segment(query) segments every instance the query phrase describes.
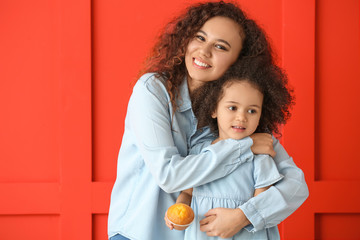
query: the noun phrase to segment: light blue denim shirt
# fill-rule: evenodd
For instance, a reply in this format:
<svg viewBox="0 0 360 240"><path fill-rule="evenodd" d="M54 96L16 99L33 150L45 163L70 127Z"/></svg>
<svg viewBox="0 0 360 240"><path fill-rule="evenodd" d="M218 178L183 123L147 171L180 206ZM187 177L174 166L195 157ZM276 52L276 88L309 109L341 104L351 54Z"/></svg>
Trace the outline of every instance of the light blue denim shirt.
<svg viewBox="0 0 360 240"><path fill-rule="evenodd" d="M230 139L208 146L198 155L188 155L190 147L201 141L210 143L213 138L208 127L197 131L197 121L193 114L186 79L180 87L180 95L177 99L178 107L174 114L169 95L166 90L163 80L159 79L153 74L149 73L141 77L134 87L128 106L122 143L118 156L117 177L112 191L110 208L108 220L108 233L109 237L119 233L133 240L182 240L184 236L184 231L169 230L164 223L164 216L168 207L175 203L179 191L204 184L223 177L232 172L239 166L253 157L251 150L252 141L249 137L238 141ZM285 151L281 146L276 148L285 152L275 158L280 173L285 176L280 187L273 187L266 191L266 197L255 198L241 206L246 215L252 223L251 227L253 231L278 224L299 207L309 194L302 172L287 155Z"/></svg>

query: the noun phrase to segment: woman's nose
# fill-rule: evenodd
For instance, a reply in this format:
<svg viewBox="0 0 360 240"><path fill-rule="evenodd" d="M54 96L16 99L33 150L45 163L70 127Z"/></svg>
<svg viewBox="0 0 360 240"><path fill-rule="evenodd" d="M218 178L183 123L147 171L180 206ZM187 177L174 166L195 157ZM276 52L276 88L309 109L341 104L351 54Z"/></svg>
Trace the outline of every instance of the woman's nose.
<svg viewBox="0 0 360 240"><path fill-rule="evenodd" d="M209 44L205 44L201 47L200 52L203 56L210 57L211 57L211 45Z"/></svg>

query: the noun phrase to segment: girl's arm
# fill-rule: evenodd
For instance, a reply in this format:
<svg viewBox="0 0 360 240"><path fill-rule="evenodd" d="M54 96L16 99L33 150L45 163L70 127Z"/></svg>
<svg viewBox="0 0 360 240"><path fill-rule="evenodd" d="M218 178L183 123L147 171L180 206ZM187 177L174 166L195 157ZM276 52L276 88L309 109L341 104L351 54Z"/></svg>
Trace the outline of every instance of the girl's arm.
<svg viewBox="0 0 360 240"><path fill-rule="evenodd" d="M233 235L245 226L248 231L254 232L266 228L272 227L277 225L295 211L308 197L309 193L302 170L297 167L290 156L286 152L284 148L280 145L279 141L274 139L274 148L277 154L274 160L277 166L278 170L284 177L281 181L275 184L266 191L251 199L237 209L222 209L218 208L212 209L206 214L207 217L200 222L201 226L200 230L212 234L217 234L208 236L221 236L226 238ZM225 217L233 220L231 221L224 221Z"/></svg>
<svg viewBox="0 0 360 240"><path fill-rule="evenodd" d="M182 191L179 195L176 201L176 203L183 203L188 205L191 206L191 202L192 196L193 188L189 189L187 189Z"/></svg>
<svg viewBox="0 0 360 240"><path fill-rule="evenodd" d="M225 176L230 173L253 156L251 149L253 142L249 137L238 141L229 139L207 147L199 154L186 156L187 153L180 154L178 147L175 143L174 136L185 138L183 129L176 129L177 123L171 119L172 114L172 110L164 84L159 80L155 80L153 75L147 74L141 79L136 84L129 102L125 127L130 128L134 139L134 151L138 151L157 184L166 192L175 192L201 185ZM210 134L210 131L204 131L203 136L205 137ZM193 124L194 122L189 121L189 124ZM224 145L231 146L225 148Z"/></svg>

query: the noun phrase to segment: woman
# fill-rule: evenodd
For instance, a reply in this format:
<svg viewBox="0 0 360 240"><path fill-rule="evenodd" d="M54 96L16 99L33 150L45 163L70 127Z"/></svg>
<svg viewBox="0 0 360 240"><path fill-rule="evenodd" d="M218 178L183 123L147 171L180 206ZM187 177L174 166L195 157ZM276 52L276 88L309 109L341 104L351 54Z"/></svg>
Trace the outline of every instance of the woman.
<svg viewBox="0 0 360 240"><path fill-rule="evenodd" d="M135 85L129 102L123 139L118 158L117 178L112 192L108 226L108 234L110 239L136 239L140 240L153 239L183 239L183 231L170 231L163 222L163 217L167 207L174 204L179 191L204 184L228 175L255 154L268 154L275 157L271 135L265 134L256 134L244 140L231 140L221 141L208 147L198 155L188 155L191 146L207 138L212 139L209 127L197 129L197 121L191 109L190 94L205 82L217 80L235 61L250 57L261 57L265 61L272 62L271 52L265 36L255 22L247 18L243 12L233 4L221 2L212 2L190 7L187 12L168 25L155 47L144 74ZM278 224L299 207L309 194L301 170L297 168L281 146L276 142L275 149L278 155L275 159L279 172L285 176L283 181L266 192L266 197L258 196L238 209L213 209L214 214L204 220L202 228L209 235L225 236L241 229L250 223L254 230ZM233 146L230 151L225 151L224 144ZM219 222L224 216L231 221ZM260 216L258 211L265 211L266 215ZM278 206L279 201L288 205ZM225 232L232 228L231 233Z"/></svg>

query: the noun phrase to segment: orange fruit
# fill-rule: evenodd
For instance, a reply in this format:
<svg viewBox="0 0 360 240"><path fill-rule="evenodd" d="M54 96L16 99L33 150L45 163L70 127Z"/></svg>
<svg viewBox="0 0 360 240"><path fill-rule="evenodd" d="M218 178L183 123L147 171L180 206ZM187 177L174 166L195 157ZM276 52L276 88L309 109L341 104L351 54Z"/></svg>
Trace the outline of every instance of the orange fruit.
<svg viewBox="0 0 360 240"><path fill-rule="evenodd" d="M174 228L180 230L182 230L193 221L194 217L194 213L191 207L185 204L181 203L176 203L168 208L166 215L168 219L169 220L174 224Z"/></svg>

